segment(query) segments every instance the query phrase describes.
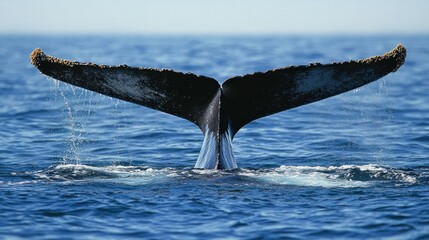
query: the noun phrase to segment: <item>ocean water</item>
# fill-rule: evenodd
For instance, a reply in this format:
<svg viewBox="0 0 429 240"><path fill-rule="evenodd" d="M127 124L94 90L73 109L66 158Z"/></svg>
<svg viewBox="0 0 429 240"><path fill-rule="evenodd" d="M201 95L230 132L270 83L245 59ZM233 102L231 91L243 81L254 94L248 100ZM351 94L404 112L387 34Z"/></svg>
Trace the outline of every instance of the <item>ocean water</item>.
<svg viewBox="0 0 429 240"><path fill-rule="evenodd" d="M0 42L0 239L280 239L429 239L429 36L135 36L14 36L2 35ZM204 137L197 127L183 119L70 86L41 75L29 62L29 55L34 48L42 48L47 54L67 59L107 64L167 68L213 77L221 82L230 77L284 66L365 58L389 51L400 42L408 48L406 63L397 72L371 84L335 97L263 118L249 124L236 135L233 145L239 169L228 171L193 169Z"/></svg>

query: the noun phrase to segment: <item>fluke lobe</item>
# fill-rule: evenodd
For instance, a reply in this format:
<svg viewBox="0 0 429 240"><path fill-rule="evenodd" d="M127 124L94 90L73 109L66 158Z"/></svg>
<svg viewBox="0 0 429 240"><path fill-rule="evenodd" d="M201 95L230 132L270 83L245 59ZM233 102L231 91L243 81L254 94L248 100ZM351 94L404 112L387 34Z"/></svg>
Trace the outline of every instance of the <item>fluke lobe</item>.
<svg viewBox="0 0 429 240"><path fill-rule="evenodd" d="M130 67L125 65L109 66L65 60L46 55L39 49L35 49L30 56L31 62L41 73L67 83L109 96L168 113L188 120L196 124L204 134L204 141L195 168L216 169L233 169L237 167L232 148L232 141L236 133L244 126L254 120L279 112L324 99L365 85L395 71L405 62L406 50L402 45L398 45L392 50L380 56L376 56L361 60L328 64L315 63L305 66L292 66L230 78L221 85L215 79L190 73L177 72L172 70Z"/></svg>

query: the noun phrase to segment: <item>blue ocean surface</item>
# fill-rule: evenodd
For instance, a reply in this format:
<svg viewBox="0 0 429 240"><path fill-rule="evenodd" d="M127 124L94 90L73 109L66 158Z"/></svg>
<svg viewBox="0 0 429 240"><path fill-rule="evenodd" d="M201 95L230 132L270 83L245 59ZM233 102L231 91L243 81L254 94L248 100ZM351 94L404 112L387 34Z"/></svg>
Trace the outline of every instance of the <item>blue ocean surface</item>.
<svg viewBox="0 0 429 240"><path fill-rule="evenodd" d="M0 239L292 239L429 239L429 36L117 36L58 36L2 35L0 43ZM213 77L221 82L233 76L292 65L305 65L311 62L327 63L368 57L389 51L399 43L404 44L408 50L406 62L398 71L370 84L344 94L257 120L241 129L234 139L233 146L239 169L227 171L193 169L203 141L202 132L192 123L170 115L71 86L42 75L30 64L29 55L34 48L41 48L49 55L85 62L173 69Z"/></svg>

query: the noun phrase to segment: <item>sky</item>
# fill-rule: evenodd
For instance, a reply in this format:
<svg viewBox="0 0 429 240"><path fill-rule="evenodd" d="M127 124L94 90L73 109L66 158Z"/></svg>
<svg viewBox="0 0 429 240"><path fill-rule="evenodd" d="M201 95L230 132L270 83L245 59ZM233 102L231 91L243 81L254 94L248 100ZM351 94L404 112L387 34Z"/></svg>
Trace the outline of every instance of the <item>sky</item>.
<svg viewBox="0 0 429 240"><path fill-rule="evenodd" d="M0 34L33 34L184 34L324 34L429 34L429 0L423 0L243 0L39 0L35 1L21 0L0 0Z"/></svg>

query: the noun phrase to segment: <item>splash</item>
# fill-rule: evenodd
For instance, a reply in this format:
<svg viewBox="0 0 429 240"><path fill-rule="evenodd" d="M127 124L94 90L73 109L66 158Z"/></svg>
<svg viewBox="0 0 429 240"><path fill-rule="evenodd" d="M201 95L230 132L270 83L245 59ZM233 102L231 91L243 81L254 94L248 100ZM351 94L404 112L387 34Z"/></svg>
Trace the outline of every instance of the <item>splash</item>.
<svg viewBox="0 0 429 240"><path fill-rule="evenodd" d="M155 169L148 167L126 166L110 166L100 167L76 164L63 164L51 167L46 170L39 171L33 174L38 179L48 181L72 182L85 181L89 182L106 181L111 181L118 182L129 185L141 185L153 182L160 182L174 176L174 172L168 169Z"/></svg>
<svg viewBox="0 0 429 240"><path fill-rule="evenodd" d="M51 91L50 91L53 102L58 102L62 101L64 106L63 110L67 117L67 128L68 134L66 142L67 144L67 148L64 152L64 156L62 158L62 164L66 164L71 161L75 164L81 164L80 146L82 145L82 136L83 130L81 121L77 117L77 109L74 109L71 102L68 97L70 91L75 99L76 95L75 87L71 86L65 86L66 88L65 90L59 81L48 76L45 77L51 82Z"/></svg>
<svg viewBox="0 0 429 240"><path fill-rule="evenodd" d="M384 167L378 165L371 164L367 165L354 165L332 166L282 166L271 171L255 174L254 172L246 173L246 175L260 179L264 181L276 184L285 185L312 186L325 187L329 188L336 187L344 188L357 187L367 187L372 186L377 183L386 182L404 183L413 184L417 182L417 174L408 171Z"/></svg>
<svg viewBox="0 0 429 240"><path fill-rule="evenodd" d="M73 182L80 181L99 182L111 181L129 185L141 185L153 183L172 183L179 184L191 181L201 181L203 184L215 180L220 183L227 184L243 184L244 180L247 184L262 185L284 185L308 187L341 188L371 187L393 183L395 185L415 184L419 182L419 175L411 170L406 170L390 168L372 164L364 165L322 166L283 166L272 169L263 169L257 170L247 169L243 169L228 171L193 169L167 168L156 169L151 167L129 166L96 166L69 164L63 164L40 171L34 173L34 177L39 180L48 181L69 181Z"/></svg>

